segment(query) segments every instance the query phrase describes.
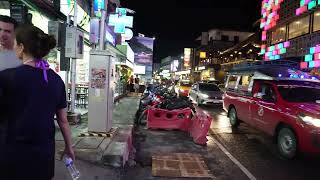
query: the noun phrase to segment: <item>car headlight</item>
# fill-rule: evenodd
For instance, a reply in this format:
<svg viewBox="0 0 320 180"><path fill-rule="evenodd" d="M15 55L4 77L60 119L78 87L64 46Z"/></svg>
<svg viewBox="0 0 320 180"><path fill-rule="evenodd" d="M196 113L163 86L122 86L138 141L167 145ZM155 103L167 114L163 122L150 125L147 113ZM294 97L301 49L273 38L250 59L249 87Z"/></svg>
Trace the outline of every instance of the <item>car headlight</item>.
<svg viewBox="0 0 320 180"><path fill-rule="evenodd" d="M316 127L320 127L320 119L311 117L312 116L307 116L303 114L300 114L298 117L307 124L312 125Z"/></svg>
<svg viewBox="0 0 320 180"><path fill-rule="evenodd" d="M201 96L204 98L208 98L210 97L206 94L202 93L200 93L200 97Z"/></svg>

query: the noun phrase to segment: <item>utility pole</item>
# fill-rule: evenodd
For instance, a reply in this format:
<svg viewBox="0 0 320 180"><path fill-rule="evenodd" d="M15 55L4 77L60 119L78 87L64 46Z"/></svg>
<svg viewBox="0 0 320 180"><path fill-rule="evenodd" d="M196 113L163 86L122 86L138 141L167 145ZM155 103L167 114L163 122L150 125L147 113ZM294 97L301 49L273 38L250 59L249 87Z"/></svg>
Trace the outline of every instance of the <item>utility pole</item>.
<svg viewBox="0 0 320 180"><path fill-rule="evenodd" d="M75 108L76 92L76 58L71 58L71 113L75 114ZM75 27L77 27L77 9L78 9L77 5L77 1L75 0L74 1L74 8L73 25Z"/></svg>
<svg viewBox="0 0 320 180"><path fill-rule="evenodd" d="M100 26L100 31L99 35L100 33L99 42L99 50L104 50L105 34L105 27L106 15L106 11L104 8L101 13ZM105 4L108 4L108 2L109 1L105 0Z"/></svg>

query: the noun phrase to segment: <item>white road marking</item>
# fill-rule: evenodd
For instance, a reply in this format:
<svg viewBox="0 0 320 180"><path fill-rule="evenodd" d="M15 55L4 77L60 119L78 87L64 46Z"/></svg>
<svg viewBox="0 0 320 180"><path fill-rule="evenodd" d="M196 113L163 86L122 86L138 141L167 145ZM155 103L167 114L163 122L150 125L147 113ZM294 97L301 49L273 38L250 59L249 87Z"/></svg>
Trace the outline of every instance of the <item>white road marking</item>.
<svg viewBox="0 0 320 180"><path fill-rule="evenodd" d="M257 180L249 170L244 167L231 153L227 151L225 147L220 143L219 143L217 139L212 136L211 137L212 139L215 144L219 147L221 151L223 151L224 154L229 157L229 159L241 169L246 175L250 180Z"/></svg>

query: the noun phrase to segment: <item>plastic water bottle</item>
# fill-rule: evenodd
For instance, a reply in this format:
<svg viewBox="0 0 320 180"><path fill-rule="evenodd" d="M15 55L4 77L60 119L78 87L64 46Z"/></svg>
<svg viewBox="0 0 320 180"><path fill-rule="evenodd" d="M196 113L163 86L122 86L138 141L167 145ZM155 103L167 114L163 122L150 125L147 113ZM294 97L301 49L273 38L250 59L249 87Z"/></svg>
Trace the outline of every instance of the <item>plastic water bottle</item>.
<svg viewBox="0 0 320 180"><path fill-rule="evenodd" d="M80 177L80 173L76 168L73 162L72 158L69 158L71 157L65 155L63 159L64 159L64 162L73 180L78 180Z"/></svg>

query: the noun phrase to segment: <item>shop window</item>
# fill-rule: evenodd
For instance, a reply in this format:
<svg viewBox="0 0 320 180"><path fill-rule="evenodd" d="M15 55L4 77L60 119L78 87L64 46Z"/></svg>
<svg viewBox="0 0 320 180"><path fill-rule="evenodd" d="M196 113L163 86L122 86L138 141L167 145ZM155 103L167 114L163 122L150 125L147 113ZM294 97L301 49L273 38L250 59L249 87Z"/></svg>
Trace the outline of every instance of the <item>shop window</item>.
<svg viewBox="0 0 320 180"><path fill-rule="evenodd" d="M222 41L229 41L229 36L225 35L222 35L221 38Z"/></svg>
<svg viewBox="0 0 320 180"><path fill-rule="evenodd" d="M320 11L316 11L314 14L313 27L313 31L316 32L314 31L319 31L320 29Z"/></svg>
<svg viewBox="0 0 320 180"><path fill-rule="evenodd" d="M309 18L310 20L310 16L306 16L306 17L301 18L289 24L289 39L291 39L309 33L309 29L310 23Z"/></svg>
<svg viewBox="0 0 320 180"><path fill-rule="evenodd" d="M283 27L280 27L276 29L272 32L272 44L277 44L277 43L285 41L286 37L286 26L281 26Z"/></svg>

